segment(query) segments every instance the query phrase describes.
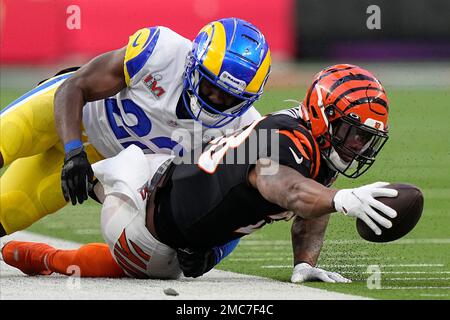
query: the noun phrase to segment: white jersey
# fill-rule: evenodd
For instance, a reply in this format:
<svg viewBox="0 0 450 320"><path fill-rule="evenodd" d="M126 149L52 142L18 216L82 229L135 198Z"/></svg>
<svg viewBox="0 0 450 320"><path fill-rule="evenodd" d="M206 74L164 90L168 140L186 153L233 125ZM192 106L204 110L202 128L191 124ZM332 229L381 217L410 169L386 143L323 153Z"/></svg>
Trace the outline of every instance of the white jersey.
<svg viewBox="0 0 450 320"><path fill-rule="evenodd" d="M124 63L124 70L127 87L114 96L109 98L87 103L83 110L83 125L89 141L103 157L107 158L115 155L128 146L134 144L141 148L145 153L158 153L173 154L178 156L197 147L213 138L235 130L247 125L262 116L253 106L242 116L219 129L205 130L199 122L191 119L178 119L176 109L183 90L183 76L186 58L192 47L192 42L169 29L164 27L153 27L139 30L129 38Z"/></svg>

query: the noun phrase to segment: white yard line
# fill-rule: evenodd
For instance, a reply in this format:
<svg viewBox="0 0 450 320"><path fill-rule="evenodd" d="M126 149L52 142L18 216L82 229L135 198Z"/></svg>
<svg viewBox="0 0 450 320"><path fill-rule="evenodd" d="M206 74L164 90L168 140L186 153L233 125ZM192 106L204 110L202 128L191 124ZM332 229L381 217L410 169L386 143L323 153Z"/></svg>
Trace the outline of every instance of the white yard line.
<svg viewBox="0 0 450 320"><path fill-rule="evenodd" d="M383 278L383 280L394 281L422 281L439 280L450 280L450 277L427 277L423 278Z"/></svg>
<svg viewBox="0 0 450 320"><path fill-rule="evenodd" d="M354 256L356 257L349 256L345 256L341 258L335 257L333 257L321 256L321 259L324 260L331 260L331 259L336 261L341 260L347 261L348 260L369 260L374 261L375 264L377 262L375 261L384 260L382 261L389 260L398 260L398 258L396 257L381 257L383 258L370 256L365 257L363 256L364 257Z"/></svg>
<svg viewBox="0 0 450 320"><path fill-rule="evenodd" d="M408 277L404 277L390 278L382 277L381 280L384 281L431 281L439 280L440 281L446 280L450 280L450 277L413 277L415 278ZM365 281L368 279L366 278L352 278L353 281ZM446 282L445 285L447 284Z"/></svg>
<svg viewBox="0 0 450 320"><path fill-rule="evenodd" d="M367 264L361 265L363 264L346 265L332 264L334 265L328 264L319 264L318 267L327 268L337 268L342 267L346 268L359 267L365 267L365 268L372 264ZM264 265L259 267L262 267L260 268L274 269L281 268L279 269L290 268L293 266L291 265ZM394 264L390 265L376 264L378 263L374 262L373 265L376 265L380 267L390 267L399 266ZM358 258L360 259L367 260L371 260L374 258L363 259L363 257ZM388 258L383 258L384 261ZM250 258L245 260L250 261ZM266 261L270 261L268 258L267 260L263 260ZM354 259L358 259L356 256ZM349 261L352 258L348 258ZM407 266L409 265L405 265L403 266Z"/></svg>
<svg viewBox="0 0 450 320"><path fill-rule="evenodd" d="M257 262L260 261L292 261L292 257L284 257L266 258L231 258L231 257L227 260L232 261L238 262L249 261Z"/></svg>
<svg viewBox="0 0 450 320"><path fill-rule="evenodd" d="M336 261L342 260L346 261L351 260L368 260L373 263L370 264L377 264L381 259L382 261L389 260L398 260L398 258L394 257L385 257L381 258L377 257L346 257L344 258L339 259L335 258L331 258L323 259L324 260L328 260L332 259Z"/></svg>
<svg viewBox="0 0 450 320"><path fill-rule="evenodd" d="M271 262L269 261L293 261L292 256L288 256L286 257L270 257L250 258L251 257L245 258L235 258L231 257L227 260L231 261L235 261L237 262L244 261L252 261L256 262L265 261ZM376 259L372 257L342 257L344 258L329 257L323 258L321 259L330 260L369 260L376 261ZM390 257L383 257L382 260L391 260L396 258ZM339 265L332 265L335 266L341 266Z"/></svg>
<svg viewBox="0 0 450 320"><path fill-rule="evenodd" d="M29 277L0 261L0 299L39 299L52 300L57 299L104 300L115 299L126 300L130 299L163 300L171 299L180 300L309 300L336 299L367 299L363 297L332 292L300 285L277 281L260 277L244 275L225 271L213 270L206 275L197 279L183 278L179 280L151 280L76 278L57 275ZM27 241L46 242L56 247L70 249L77 248L79 244L26 232L17 232L3 241L10 239ZM163 293L166 288L171 288L178 292L179 296L169 296Z"/></svg>
<svg viewBox="0 0 450 320"><path fill-rule="evenodd" d="M450 271L381 271L382 274L450 274ZM358 274L362 273L367 274L371 274L374 272L365 272L347 271L343 271L340 273L347 274Z"/></svg>
<svg viewBox="0 0 450 320"><path fill-rule="evenodd" d="M240 241L239 245L248 246L281 246L290 245L291 243L291 241L285 240L245 240L245 239Z"/></svg>
<svg viewBox="0 0 450 320"><path fill-rule="evenodd" d="M390 268L397 267L403 268L404 267L422 267L426 268L433 267L443 267L446 265L442 264L377 264L377 266ZM335 264L327 264L325 265L319 265L319 267L328 268L344 268L363 267L367 267L370 265L360 264L343 265Z"/></svg>
<svg viewBox="0 0 450 320"><path fill-rule="evenodd" d="M389 243L389 245L395 244L399 245L410 244L450 244L450 238L432 238L428 239L402 239L395 241ZM239 245L250 246L259 246L290 245L292 241L288 240L242 240ZM334 240L324 240L325 245L334 244L367 244L371 243L361 239L343 239L341 240L338 239Z"/></svg>
<svg viewBox="0 0 450 320"><path fill-rule="evenodd" d="M101 231L98 229L78 229L73 232L79 235L101 235Z"/></svg>
<svg viewBox="0 0 450 320"><path fill-rule="evenodd" d="M450 289L450 286L419 286L401 287L397 287L394 286L390 287L382 287L379 289L377 290L446 290Z"/></svg>
<svg viewBox="0 0 450 320"><path fill-rule="evenodd" d="M269 252L259 252L257 247L251 249L255 251L243 252L233 252L232 257L238 257L259 256L257 257L266 256L292 256L292 250L290 247L282 246L278 246L275 248L284 248L285 250L280 252L276 250ZM326 251L326 250L321 253L321 257L325 256L328 257L343 256L348 257L350 252L340 251ZM369 256L372 255L365 251L359 251L356 253L360 256Z"/></svg>
<svg viewBox="0 0 450 320"><path fill-rule="evenodd" d="M442 239L402 239L390 242L389 241L389 245L403 245L407 244L412 245L433 244L450 244L450 238L444 238ZM326 240L325 243L328 244L368 244L371 243L364 240Z"/></svg>

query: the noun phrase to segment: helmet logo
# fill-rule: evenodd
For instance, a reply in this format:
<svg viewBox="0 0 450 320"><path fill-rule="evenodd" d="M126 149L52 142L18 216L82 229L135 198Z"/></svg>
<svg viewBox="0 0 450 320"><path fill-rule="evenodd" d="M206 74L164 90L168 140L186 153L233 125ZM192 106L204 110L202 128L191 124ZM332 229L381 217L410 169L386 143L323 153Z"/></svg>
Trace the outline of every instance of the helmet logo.
<svg viewBox="0 0 450 320"><path fill-rule="evenodd" d="M208 43L207 39L206 41L203 42L199 44L197 51L197 59L201 59L205 53L207 49Z"/></svg>
<svg viewBox="0 0 450 320"><path fill-rule="evenodd" d="M207 50L209 45L210 45L212 38L212 32L208 33L204 31L202 31L197 37L198 41L194 42L194 48L193 52L194 52L197 59L200 61Z"/></svg>
<svg viewBox="0 0 450 320"><path fill-rule="evenodd" d="M377 130L385 130L385 127L383 122L378 121L374 119L369 118L365 120L364 124L368 126L376 129Z"/></svg>
<svg viewBox="0 0 450 320"><path fill-rule="evenodd" d="M239 79L234 77L226 71L222 72L219 78L219 82L221 82L227 86L230 86L235 89L238 93L242 93L245 89L247 85L245 81Z"/></svg>

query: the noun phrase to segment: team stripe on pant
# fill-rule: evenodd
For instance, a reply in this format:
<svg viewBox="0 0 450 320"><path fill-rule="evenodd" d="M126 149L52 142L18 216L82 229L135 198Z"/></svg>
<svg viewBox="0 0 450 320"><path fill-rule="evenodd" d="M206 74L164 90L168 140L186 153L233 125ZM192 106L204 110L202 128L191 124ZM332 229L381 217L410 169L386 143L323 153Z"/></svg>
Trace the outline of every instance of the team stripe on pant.
<svg viewBox="0 0 450 320"><path fill-rule="evenodd" d="M136 278L148 278L148 275L146 273L146 267L151 257L151 256L143 251L138 245L127 238L125 230L123 231L114 247L114 254L116 258L118 263L129 276Z"/></svg>
<svg viewBox="0 0 450 320"><path fill-rule="evenodd" d="M53 89L55 86L59 86L62 81L68 78L73 75L73 72L65 74L50 79L42 83L32 90L26 93L11 103L2 110L1 109L0 115L2 116L6 114L16 108L22 105L34 97Z"/></svg>

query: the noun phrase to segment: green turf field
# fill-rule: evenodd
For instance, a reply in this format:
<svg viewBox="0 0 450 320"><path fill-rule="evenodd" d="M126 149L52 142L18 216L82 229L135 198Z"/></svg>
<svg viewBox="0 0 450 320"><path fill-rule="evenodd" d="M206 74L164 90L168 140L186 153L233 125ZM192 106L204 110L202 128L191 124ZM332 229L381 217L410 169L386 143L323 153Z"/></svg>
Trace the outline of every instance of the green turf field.
<svg viewBox="0 0 450 320"><path fill-rule="evenodd" d="M377 181L406 182L419 186L425 194L425 207L422 219L414 230L403 239L389 244L371 244L358 238L354 220L336 214L332 217L319 263L323 268L340 272L354 280L352 284L341 285L320 283L309 283L305 285L330 290L383 299L450 299L450 128L450 90L403 90L387 88L390 99L390 120L391 128L390 139L372 168L358 180L351 180L341 177L337 182L336 187L350 187ZM258 275L288 282L291 274L292 260L290 241L290 223L279 222L268 226L244 239L238 247L218 268L242 273ZM31 231L81 242L102 241L99 226L99 205L90 202L86 205L74 207L69 206L57 213L44 218L29 229ZM257 106L264 113L290 106L282 101L289 98L302 99L304 90L268 90ZM368 265L377 265L381 271L381 289L368 289L367 279L373 279L373 275L367 272ZM24 92L1 90L0 101L2 108Z"/></svg>

